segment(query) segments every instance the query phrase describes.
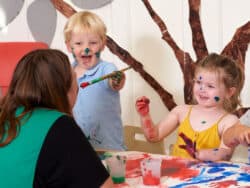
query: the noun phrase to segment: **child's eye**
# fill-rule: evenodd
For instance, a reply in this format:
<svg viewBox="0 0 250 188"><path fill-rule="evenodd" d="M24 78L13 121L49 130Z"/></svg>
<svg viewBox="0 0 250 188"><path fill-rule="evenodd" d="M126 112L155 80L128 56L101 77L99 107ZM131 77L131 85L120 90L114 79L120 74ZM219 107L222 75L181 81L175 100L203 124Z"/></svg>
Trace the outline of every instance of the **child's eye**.
<svg viewBox="0 0 250 188"><path fill-rule="evenodd" d="M195 80L195 83L199 85L201 84L201 81L199 80Z"/></svg>
<svg viewBox="0 0 250 188"><path fill-rule="evenodd" d="M91 45L94 45L98 43L95 41L90 42Z"/></svg>
<svg viewBox="0 0 250 188"><path fill-rule="evenodd" d="M208 85L208 88L216 88L212 85Z"/></svg>

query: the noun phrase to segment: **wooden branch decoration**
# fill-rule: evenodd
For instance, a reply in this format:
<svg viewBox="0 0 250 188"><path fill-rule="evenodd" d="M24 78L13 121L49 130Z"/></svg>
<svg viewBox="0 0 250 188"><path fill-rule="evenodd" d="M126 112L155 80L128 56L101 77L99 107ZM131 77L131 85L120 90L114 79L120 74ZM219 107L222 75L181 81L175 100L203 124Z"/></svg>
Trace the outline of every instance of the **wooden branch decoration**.
<svg viewBox="0 0 250 188"><path fill-rule="evenodd" d="M208 55L208 52L201 25L199 13L200 9L200 0L189 0L189 22L191 27L192 35L192 42L194 50L196 54L197 59L201 59Z"/></svg>
<svg viewBox="0 0 250 188"><path fill-rule="evenodd" d="M172 95L165 90L164 89L154 78L143 69L143 65L131 56L127 51L123 49L118 45L109 37L107 35L107 45L111 52L115 54L123 61L130 66L141 75L148 84L158 93L166 107L170 110L174 107L176 106L176 104L173 99Z"/></svg>

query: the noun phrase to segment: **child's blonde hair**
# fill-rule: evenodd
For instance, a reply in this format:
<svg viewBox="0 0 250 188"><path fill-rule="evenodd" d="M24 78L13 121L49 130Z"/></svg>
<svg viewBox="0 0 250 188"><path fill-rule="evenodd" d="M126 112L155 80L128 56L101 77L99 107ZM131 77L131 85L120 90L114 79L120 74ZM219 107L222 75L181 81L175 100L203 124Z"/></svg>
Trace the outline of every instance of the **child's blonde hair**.
<svg viewBox="0 0 250 188"><path fill-rule="evenodd" d="M233 112L239 106L237 105L241 106L240 94L243 87L245 78L243 68L236 62L230 58L222 55L219 55L215 53L211 53L203 59L196 64L195 73L195 74L201 69L205 69L209 71L217 71L220 76L221 80L227 89L229 89L233 87L235 88L235 92L234 93L230 98L231 99L227 99L223 102L223 106L225 110L229 112Z"/></svg>
<svg viewBox="0 0 250 188"><path fill-rule="evenodd" d="M69 18L64 28L64 36L65 42L69 42L71 39L72 32L93 32L99 35L100 39L101 37L102 42L105 42L106 38L106 34L107 30L105 24L97 14L87 11L82 11L74 14Z"/></svg>

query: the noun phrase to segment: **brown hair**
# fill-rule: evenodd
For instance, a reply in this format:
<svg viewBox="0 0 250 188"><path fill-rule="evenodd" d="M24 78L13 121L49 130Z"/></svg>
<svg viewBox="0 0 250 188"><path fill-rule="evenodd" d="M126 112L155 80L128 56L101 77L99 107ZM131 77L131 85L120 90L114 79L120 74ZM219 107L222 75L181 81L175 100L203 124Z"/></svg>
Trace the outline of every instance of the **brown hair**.
<svg viewBox="0 0 250 188"><path fill-rule="evenodd" d="M195 73L201 69L205 69L211 71L217 71L221 77L221 79L226 88L229 89L233 87L235 88L235 92L234 93L230 98L231 99L226 99L223 104L224 109L229 112L233 112L238 107L236 106L241 105L240 94L243 87L245 78L244 77L244 73L243 69L239 63L235 61L228 57L214 53L211 53L203 59L196 64L195 69Z"/></svg>
<svg viewBox="0 0 250 188"><path fill-rule="evenodd" d="M72 69L68 57L61 51L53 49L39 49L26 54L18 63L15 69L7 94L2 100L0 106L1 110L0 115L0 146L8 145L16 136L20 125L20 119L25 115L31 112L37 107L53 109L69 114L71 114L71 109L67 95L69 90L70 90L73 77L71 71ZM15 116L16 109L21 106L25 108L23 112L19 117ZM7 124L9 128L5 128Z"/></svg>

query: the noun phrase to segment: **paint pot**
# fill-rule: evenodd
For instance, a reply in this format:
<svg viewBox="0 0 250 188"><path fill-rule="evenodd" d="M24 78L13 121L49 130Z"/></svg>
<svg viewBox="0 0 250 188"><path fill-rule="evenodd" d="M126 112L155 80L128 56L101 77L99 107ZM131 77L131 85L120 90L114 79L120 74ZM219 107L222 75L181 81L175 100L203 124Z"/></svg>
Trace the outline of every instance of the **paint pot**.
<svg viewBox="0 0 250 188"><path fill-rule="evenodd" d="M125 178L126 156L118 155L114 155L107 157L105 160L107 166L107 170L108 170L113 181L113 183L117 184L125 182Z"/></svg>
<svg viewBox="0 0 250 188"><path fill-rule="evenodd" d="M159 185L160 183L161 173L161 169L162 159L158 158L146 158L142 160L140 164L141 168L141 171L143 180L143 184L146 185Z"/></svg>

